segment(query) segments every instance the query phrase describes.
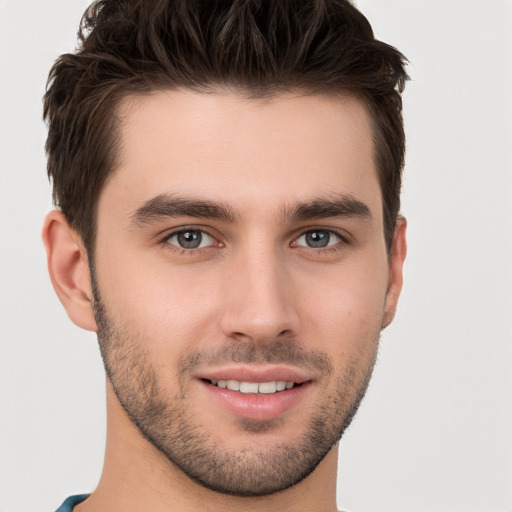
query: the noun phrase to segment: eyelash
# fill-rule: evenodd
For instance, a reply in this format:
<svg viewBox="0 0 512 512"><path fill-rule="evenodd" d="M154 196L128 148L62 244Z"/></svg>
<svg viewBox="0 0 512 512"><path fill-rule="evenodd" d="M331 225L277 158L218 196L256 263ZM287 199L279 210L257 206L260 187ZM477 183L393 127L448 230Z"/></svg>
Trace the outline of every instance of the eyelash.
<svg viewBox="0 0 512 512"><path fill-rule="evenodd" d="M205 250L213 248L220 248L225 245L220 242L218 242L216 237L212 235L206 230L193 226L188 227L184 226L167 234L161 239L160 243L166 247L166 249L171 250L179 255L192 257ZM169 242L173 237L186 232L197 232L208 236L213 239L216 243L203 248L183 248Z"/></svg>
<svg viewBox="0 0 512 512"><path fill-rule="evenodd" d="M340 251L351 243L345 234L331 228L325 228L317 227L315 228L311 228L304 231L291 242L292 247L300 247L304 249L312 251L316 253L326 254ZM327 243L331 245L323 247L317 247L317 248L305 245L299 245L296 241L310 233L316 233L320 232L327 233L329 237ZM332 244L330 238L334 235L339 240Z"/></svg>
<svg viewBox="0 0 512 512"><path fill-rule="evenodd" d="M185 226L166 234L159 242L167 248L180 255L189 256L193 256L208 249L225 247L223 243L218 241L216 237L212 235L205 229L194 227L187 227ZM345 233L332 228L317 227L313 227L301 231L289 245L293 247L300 247L304 250L309 250L316 254L329 254L341 251L352 243L349 238ZM170 243L171 238L188 231L193 232L198 232L207 235L217 242L206 247L192 248L186 249ZM316 248L303 245L296 245L297 240L309 233L316 231L321 231L336 236L339 240L338 242L329 246Z"/></svg>

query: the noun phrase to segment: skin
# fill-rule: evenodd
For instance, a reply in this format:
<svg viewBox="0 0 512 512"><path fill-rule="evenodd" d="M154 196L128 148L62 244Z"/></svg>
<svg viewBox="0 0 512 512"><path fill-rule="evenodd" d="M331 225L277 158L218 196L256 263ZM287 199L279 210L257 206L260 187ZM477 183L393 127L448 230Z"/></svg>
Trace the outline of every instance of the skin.
<svg viewBox="0 0 512 512"><path fill-rule="evenodd" d="M96 492L74 510L144 510L255 510L336 510L337 441L365 390L373 368L380 331L392 321L402 285L402 267L406 251L404 218L398 221L391 253L386 252L382 215L382 203L367 112L358 100L348 97L285 95L266 100L249 100L226 90L207 95L184 91L167 91L127 99L121 107L122 131L118 167L99 196L97 241L94 256L96 297L91 284L87 254L80 239L57 210L48 214L43 232L52 282L71 319L81 327L98 332L107 371L107 443L104 470ZM236 470L241 474L260 460L275 461L293 449L303 450L315 420L320 418L330 443L326 455L306 478L277 493L269 489L263 496L243 497L212 491L191 478L141 433L128 416L127 409L139 424L151 395L143 390L143 375L150 381L167 417L179 412L169 426L157 419L144 428L162 431L171 448L186 425L193 425L201 446L232 460L241 453ZM309 380L297 403L274 418L241 418L212 399L201 376L234 366L264 371L270 367L301 372ZM153 199L171 196L226 205L231 218L214 218L204 215L154 215L154 208L141 213L141 208ZM339 202L340 198L365 206L365 212L297 217L297 204ZM181 228L200 230L205 234L200 249L181 249L174 233ZM331 235L328 247L309 247L305 234L317 230ZM267 486L279 479L279 473L248 480ZM198 367L186 366L197 355L214 354L214 359L199 359ZM305 367L303 362L315 357L325 363ZM243 362L233 361L238 349ZM273 352L277 361L263 360ZM248 362L250 350L256 359ZM299 353L306 359L292 358Z"/></svg>

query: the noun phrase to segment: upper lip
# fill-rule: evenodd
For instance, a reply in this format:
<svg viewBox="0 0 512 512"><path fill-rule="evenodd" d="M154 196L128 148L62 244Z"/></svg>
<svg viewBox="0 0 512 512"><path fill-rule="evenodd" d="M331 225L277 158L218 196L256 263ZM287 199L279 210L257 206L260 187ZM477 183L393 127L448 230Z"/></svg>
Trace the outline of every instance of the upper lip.
<svg viewBox="0 0 512 512"><path fill-rule="evenodd" d="M312 380L312 377L301 370L280 365L264 366L258 366L240 365L238 366L224 367L204 371L198 374L197 378L211 381L226 380L234 380L242 382L255 382L260 383L265 382L280 381L293 382L299 384Z"/></svg>

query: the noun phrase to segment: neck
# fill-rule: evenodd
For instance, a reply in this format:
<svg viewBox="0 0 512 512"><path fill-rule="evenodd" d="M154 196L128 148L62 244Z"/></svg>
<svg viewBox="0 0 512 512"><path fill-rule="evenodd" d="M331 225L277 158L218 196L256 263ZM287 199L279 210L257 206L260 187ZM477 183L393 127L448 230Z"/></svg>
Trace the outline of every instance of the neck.
<svg viewBox="0 0 512 512"><path fill-rule="evenodd" d="M85 502L75 507L75 512L94 512L102 510L121 510L128 512L147 510L154 512L190 512L200 510L207 512L223 511L227 512L244 510L254 512L270 512L286 510L290 512L309 511L336 511L336 493L337 447L333 448L313 472L300 483L286 490L270 495L259 497L240 497L223 494L212 491L193 481L171 462L147 440L143 437L127 417L110 387L107 385L107 440L104 467L98 487Z"/></svg>

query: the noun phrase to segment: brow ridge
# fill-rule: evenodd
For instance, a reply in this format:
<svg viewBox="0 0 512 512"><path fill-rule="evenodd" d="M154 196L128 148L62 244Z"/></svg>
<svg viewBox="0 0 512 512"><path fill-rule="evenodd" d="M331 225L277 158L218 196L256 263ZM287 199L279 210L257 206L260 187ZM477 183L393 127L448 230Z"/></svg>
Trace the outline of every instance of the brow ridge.
<svg viewBox="0 0 512 512"><path fill-rule="evenodd" d="M343 194L325 198L316 198L309 201L295 204L284 207L282 211L283 218L292 222L299 222L321 218L338 217L343 217L360 218L366 220L371 220L372 216L370 208L363 202L350 195Z"/></svg>
<svg viewBox="0 0 512 512"><path fill-rule="evenodd" d="M212 218L221 220L232 223L236 222L238 216L229 205L207 200L190 198L178 196L171 194L161 194L142 204L131 216L133 223L141 225L155 222L169 218L185 216L203 218Z"/></svg>
<svg viewBox="0 0 512 512"><path fill-rule="evenodd" d="M208 200L179 196L172 194L161 194L143 203L131 216L133 223L142 225L160 221L167 218L186 217L193 217L209 219L218 219L230 223L236 223L241 217L230 205ZM370 208L363 202L350 195L337 195L324 198L320 197L304 202L299 202L284 206L281 211L281 221L291 223L330 217L341 217L360 218L369 221L372 217Z"/></svg>

